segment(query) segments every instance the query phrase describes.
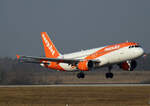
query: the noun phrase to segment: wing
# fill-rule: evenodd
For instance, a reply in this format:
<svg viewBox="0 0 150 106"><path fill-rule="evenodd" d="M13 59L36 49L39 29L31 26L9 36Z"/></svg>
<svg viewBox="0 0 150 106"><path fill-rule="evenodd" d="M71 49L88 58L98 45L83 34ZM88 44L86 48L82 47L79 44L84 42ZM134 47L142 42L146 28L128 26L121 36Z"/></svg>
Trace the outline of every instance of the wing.
<svg viewBox="0 0 150 106"><path fill-rule="evenodd" d="M100 61L98 60L94 60L80 59L75 59L71 58L67 59L63 58L53 58L39 57L28 56L24 56L16 55L18 60L20 60L20 62L31 63L43 63L45 61L55 62L62 63L66 63L70 64L75 65L80 62L83 61L91 61L95 63L100 63Z"/></svg>

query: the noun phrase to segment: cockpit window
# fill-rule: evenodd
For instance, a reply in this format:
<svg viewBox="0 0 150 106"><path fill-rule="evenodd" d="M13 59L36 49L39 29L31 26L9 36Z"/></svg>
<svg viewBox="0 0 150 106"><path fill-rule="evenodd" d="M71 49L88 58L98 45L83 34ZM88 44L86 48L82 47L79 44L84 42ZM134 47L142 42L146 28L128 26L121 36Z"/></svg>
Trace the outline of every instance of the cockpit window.
<svg viewBox="0 0 150 106"><path fill-rule="evenodd" d="M139 45L135 45L135 47L142 47Z"/></svg>
<svg viewBox="0 0 150 106"><path fill-rule="evenodd" d="M139 45L132 45L134 46L129 46L129 48L137 48L142 46Z"/></svg>

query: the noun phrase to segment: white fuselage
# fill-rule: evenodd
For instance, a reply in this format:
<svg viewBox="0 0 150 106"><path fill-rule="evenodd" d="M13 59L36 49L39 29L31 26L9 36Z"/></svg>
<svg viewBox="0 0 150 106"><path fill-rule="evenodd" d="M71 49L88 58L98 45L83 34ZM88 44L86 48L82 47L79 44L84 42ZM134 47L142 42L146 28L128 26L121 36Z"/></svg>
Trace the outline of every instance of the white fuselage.
<svg viewBox="0 0 150 106"><path fill-rule="evenodd" d="M98 66L98 67L102 67L102 66L114 64L122 62L129 60L132 60L137 58L143 55L144 51L141 47L137 48L133 48L126 47L119 49L106 54L102 56L100 56L96 58L95 59L95 60L99 60L100 62ZM76 59L83 59L91 54L95 53L98 50L103 48L105 47L100 47L102 48L98 48L86 50L72 53L63 55L62 54L61 58ZM68 71L72 71L77 70L77 67L71 67L73 66L66 63L61 63L59 64L64 70Z"/></svg>

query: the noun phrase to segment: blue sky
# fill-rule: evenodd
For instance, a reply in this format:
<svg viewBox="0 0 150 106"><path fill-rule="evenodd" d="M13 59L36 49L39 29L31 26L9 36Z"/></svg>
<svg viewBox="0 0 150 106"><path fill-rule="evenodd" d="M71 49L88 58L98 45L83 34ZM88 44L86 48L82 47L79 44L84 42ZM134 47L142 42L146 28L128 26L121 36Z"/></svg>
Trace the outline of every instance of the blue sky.
<svg viewBox="0 0 150 106"><path fill-rule="evenodd" d="M13 57L17 54L43 56L44 52L41 43L40 32L44 31L49 32L56 32L56 35L50 35L56 46L61 53L65 53L91 48L117 43L128 41L132 41L140 43L146 51L146 52L150 52L149 42L150 36L150 1L148 0L0 0L0 38L0 47L1 51L0 56L3 57L10 56L8 57Z"/></svg>

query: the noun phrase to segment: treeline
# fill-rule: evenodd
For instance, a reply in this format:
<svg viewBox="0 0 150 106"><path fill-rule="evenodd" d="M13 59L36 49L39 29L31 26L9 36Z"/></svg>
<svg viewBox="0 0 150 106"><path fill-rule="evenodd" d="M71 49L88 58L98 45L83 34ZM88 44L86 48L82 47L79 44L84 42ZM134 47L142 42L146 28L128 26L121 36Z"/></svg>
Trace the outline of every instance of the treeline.
<svg viewBox="0 0 150 106"><path fill-rule="evenodd" d="M8 85L10 84L14 85L27 84L44 84L44 80L43 79L43 83L41 79L42 79L43 76L44 78L44 76L49 74L49 72L53 72L55 71L44 68L40 67L40 65L36 64L32 64L24 63L26 64L20 63L15 59L7 58L7 57L5 58L0 58L0 84L4 84ZM37 78L35 82L35 76L40 77L40 78ZM39 81L37 80L39 79Z"/></svg>
<svg viewBox="0 0 150 106"><path fill-rule="evenodd" d="M25 64L20 63L15 59L10 58L6 57L4 58L0 58L0 84L5 84L5 85L9 84L13 84L17 85L22 84L54 84L61 83L61 80L57 77L54 77L54 75L56 76L58 72L58 74L60 74L59 72L49 69L41 67L39 64L29 64L25 63ZM138 64L138 68L137 66L136 70L141 70L150 71L150 54L148 54L147 57L143 57L137 60ZM104 68L100 69L94 71L103 70L107 70L107 68ZM121 70L116 66L114 66L115 70ZM61 75L66 75L69 73L61 73ZM49 78L53 79L52 80L51 82ZM70 74L73 75L75 74Z"/></svg>
<svg viewBox="0 0 150 106"><path fill-rule="evenodd" d="M138 65L136 69L137 70L141 70L150 71L150 54L146 54L148 55L142 57L138 59L137 58Z"/></svg>

